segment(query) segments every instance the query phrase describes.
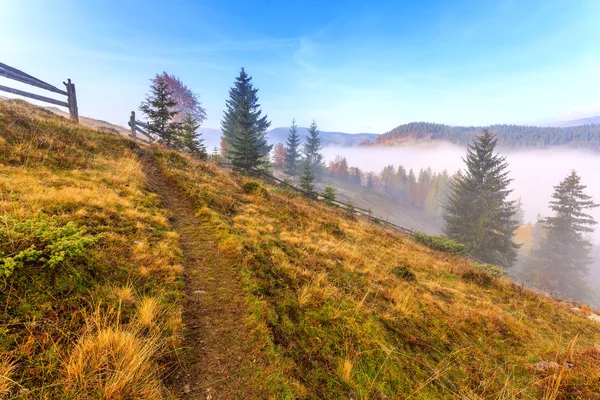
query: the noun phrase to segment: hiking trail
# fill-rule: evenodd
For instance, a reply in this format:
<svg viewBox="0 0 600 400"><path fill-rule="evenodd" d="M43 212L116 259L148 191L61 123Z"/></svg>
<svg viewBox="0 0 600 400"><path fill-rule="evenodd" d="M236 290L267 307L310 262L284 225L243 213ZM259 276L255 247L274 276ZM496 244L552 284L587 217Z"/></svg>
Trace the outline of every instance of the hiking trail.
<svg viewBox="0 0 600 400"><path fill-rule="evenodd" d="M151 155L144 150L142 161L150 189L159 195L165 207L170 213L169 220L173 228L179 235L180 247L183 253L185 296L183 303L184 338L182 355L180 355L181 368L170 378L172 390L179 392L184 399L215 399L257 398L245 376L244 372L251 368L253 360L249 359L242 347L249 334L244 319L247 314L240 280L230 261L219 251L217 243L208 228L196 218L193 207L176 186L165 179L153 163Z"/></svg>

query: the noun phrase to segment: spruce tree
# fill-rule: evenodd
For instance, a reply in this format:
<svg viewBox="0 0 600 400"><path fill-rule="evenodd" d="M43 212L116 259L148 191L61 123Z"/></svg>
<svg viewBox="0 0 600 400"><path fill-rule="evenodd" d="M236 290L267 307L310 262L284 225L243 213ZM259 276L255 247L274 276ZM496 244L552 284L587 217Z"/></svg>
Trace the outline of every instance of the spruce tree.
<svg viewBox="0 0 600 400"><path fill-rule="evenodd" d="M295 119L292 122L286 144L286 152L284 162L284 172L288 175L290 175L294 181L299 169L300 158L301 159L299 150L300 140L297 130Z"/></svg>
<svg viewBox="0 0 600 400"><path fill-rule="evenodd" d="M368 173L366 182L366 186L368 189L372 189L374 186L373 173Z"/></svg>
<svg viewBox="0 0 600 400"><path fill-rule="evenodd" d="M222 157L217 147L215 146L212 153L211 160L214 164L215 163L219 164L221 161L221 157Z"/></svg>
<svg viewBox="0 0 600 400"><path fill-rule="evenodd" d="M323 157L320 152L322 148L321 143L320 133L317 126L316 121L313 120L308 130L308 134L306 137L306 141L304 145L303 151L304 157L304 162L310 159L310 164L314 175L319 176L321 175L325 167Z"/></svg>
<svg viewBox="0 0 600 400"><path fill-rule="evenodd" d="M453 180L444 216L445 223L444 234L448 237L466 245L466 251L484 262L510 268L515 263L519 246L512 240L518 225L515 221L515 202L507 199L512 190L508 189L511 180L508 175L506 158L494 153L497 142L495 135L484 129L483 135L477 136L475 143L469 145L465 161L466 171Z"/></svg>
<svg viewBox="0 0 600 400"><path fill-rule="evenodd" d="M355 166L354 171L351 175L350 181L351 183L361 185L361 173L359 168Z"/></svg>
<svg viewBox="0 0 600 400"><path fill-rule="evenodd" d="M229 93L229 98L226 102L226 108L222 122L222 150L225 157L230 158L236 170L246 171L252 168L259 168L268 163L267 158L272 146L267 145L266 132L270 125L266 115L262 116L262 111L258 103L257 90L253 87L252 78L242 69Z"/></svg>
<svg viewBox="0 0 600 400"><path fill-rule="evenodd" d="M207 156L206 148L203 142L202 134L197 131L200 125L192 114L187 113L181 125L181 141L184 148L190 152L194 156L204 160Z"/></svg>
<svg viewBox="0 0 600 400"><path fill-rule="evenodd" d="M336 190L331 185L331 181L329 181L327 186L324 188L324 192L322 196L327 204L330 205L334 205L334 203L333 203L336 199Z"/></svg>
<svg viewBox="0 0 600 400"><path fill-rule="evenodd" d="M303 169L302 174L299 179L301 188L310 195L314 192L314 182L315 176L311 166L312 164L310 159L307 159L303 164Z"/></svg>
<svg viewBox="0 0 600 400"><path fill-rule="evenodd" d="M172 97L172 93L165 78L161 75L157 75L151 82L150 93L146 97L145 101L140 105L140 109L147 117L149 121L149 126L148 133L153 139L158 137L162 143L169 147L173 147L178 144L179 134L179 125L172 120L178 113L174 109L178 103Z"/></svg>
<svg viewBox="0 0 600 400"><path fill-rule="evenodd" d="M541 236L541 241L539 247L533 251L527 266L527 275L532 276L535 283L544 289L553 293L571 297L583 301L588 300L589 288L586 283L586 278L589 272L588 266L594 261L591 256L592 244L585 236L594 231L593 227L597 222L586 211L599 206L592 201L590 196L584 193L585 186L580 183L580 178L574 171L555 187L550 206L555 215L540 220L545 234Z"/></svg>

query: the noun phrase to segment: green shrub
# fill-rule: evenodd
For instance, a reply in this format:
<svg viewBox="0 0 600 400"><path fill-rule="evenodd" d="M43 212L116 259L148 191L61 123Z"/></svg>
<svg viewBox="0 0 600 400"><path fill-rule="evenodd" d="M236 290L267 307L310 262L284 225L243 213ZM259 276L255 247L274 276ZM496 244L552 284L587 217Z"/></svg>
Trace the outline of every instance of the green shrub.
<svg viewBox="0 0 600 400"><path fill-rule="evenodd" d="M262 196L266 198L270 198L270 196L267 190L261 185L257 182L253 181L248 181L242 185L242 189L244 193L249 194L261 194Z"/></svg>
<svg viewBox="0 0 600 400"><path fill-rule="evenodd" d="M420 232L415 232L414 236L417 241L433 249L450 253L456 255L465 255L465 245L462 244L450 239L439 236L434 236L430 235Z"/></svg>
<svg viewBox="0 0 600 400"><path fill-rule="evenodd" d="M474 262L473 264L476 268L485 272L492 276L496 277L500 277L506 275L506 273L502 268L492 264Z"/></svg>
<svg viewBox="0 0 600 400"><path fill-rule="evenodd" d="M0 224L4 227L0 233L0 277L4 278L8 277L17 269L26 266L37 266L51 269L76 257L83 255L85 249L96 242L97 238L88 236L84 236L86 228L78 228L71 222L60 226L53 220L39 214L36 218L18 222L14 217L6 216L0 217Z"/></svg>
<svg viewBox="0 0 600 400"><path fill-rule="evenodd" d="M325 231L326 231L330 233L334 236L338 238L342 238L345 237L345 233L337 223L324 223L323 227Z"/></svg>
<svg viewBox="0 0 600 400"><path fill-rule="evenodd" d="M464 280L472 282L478 285L483 287L487 287L491 286L495 279L495 277L483 271L474 270L470 270L463 274L462 277Z"/></svg>
<svg viewBox="0 0 600 400"><path fill-rule="evenodd" d="M391 270L392 274L401 279L408 281L416 281L416 277L414 273L406 266L405 265L401 265L399 266L393 267Z"/></svg>

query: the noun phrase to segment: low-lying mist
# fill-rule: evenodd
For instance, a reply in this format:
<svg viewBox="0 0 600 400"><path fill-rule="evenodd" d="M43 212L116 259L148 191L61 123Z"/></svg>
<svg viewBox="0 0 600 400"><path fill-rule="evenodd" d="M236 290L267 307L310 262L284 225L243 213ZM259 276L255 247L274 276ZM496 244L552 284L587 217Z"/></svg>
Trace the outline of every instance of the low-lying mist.
<svg viewBox="0 0 600 400"><path fill-rule="evenodd" d="M513 198L522 198L526 222L536 222L538 213L544 216L551 214L548 206L554 187L570 173L574 168L582 179L582 183L587 186L587 194L591 195L596 202L600 203L600 181L598 177L600 170L600 154L589 151L570 149L549 149L505 150L500 149L499 152L507 157L512 180ZM349 166L356 166L365 171L372 171L378 173L386 166L392 164L396 167L401 164L408 170L412 168L416 175L420 169L430 167L435 172L440 172L446 169L450 174L464 168L463 158L466 154L466 149L452 144L416 144L408 146L388 148L338 147L329 147L322 149L327 163L339 155L347 158ZM600 222L600 207L591 212L595 219ZM600 226L593 235L595 242L600 244Z"/></svg>

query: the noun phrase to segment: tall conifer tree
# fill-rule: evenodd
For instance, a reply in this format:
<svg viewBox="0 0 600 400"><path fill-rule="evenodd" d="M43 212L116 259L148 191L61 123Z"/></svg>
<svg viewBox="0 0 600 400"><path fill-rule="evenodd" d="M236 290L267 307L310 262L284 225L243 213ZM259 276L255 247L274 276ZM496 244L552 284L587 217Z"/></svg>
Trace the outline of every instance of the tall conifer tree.
<svg viewBox="0 0 600 400"><path fill-rule="evenodd" d="M555 215L540 220L545 234L542 235L539 247L534 250L529 262L526 274L533 277L533 281L544 289L553 293L571 297L583 301L588 300L589 288L586 283L586 278L589 272L588 267L593 261L591 255L592 245L586 237L597 223L586 211L599 206L592 201L590 196L584 193L585 186L580 183L580 178L574 171L556 186L549 205Z"/></svg>
<svg viewBox="0 0 600 400"><path fill-rule="evenodd" d="M507 188L512 180L507 177L509 173L506 158L494 153L497 142L495 135L484 129L483 134L477 137L475 142L469 145L465 161L467 169L453 181L444 216L445 222L444 232L446 236L466 245L467 252L485 262L509 268L515 263L519 246L513 242L514 233L518 226L514 218L515 212L515 202L507 199L512 190Z"/></svg>
<svg viewBox="0 0 600 400"><path fill-rule="evenodd" d="M179 113L174 109L178 103L172 97L172 93L164 76L160 75L151 80L150 94L147 95L145 100L140 106L140 110L147 115L149 128L148 133L153 138L157 137L168 147L172 147L178 144L179 138L179 125L172 120Z"/></svg>
<svg viewBox="0 0 600 400"><path fill-rule="evenodd" d="M295 119L293 119L288 136L286 144L286 151L284 165L284 170L287 175L291 176L294 180L299 171L299 165L301 158L300 152L299 150L300 140L299 136L297 132L297 128Z"/></svg>
<svg viewBox="0 0 600 400"><path fill-rule="evenodd" d="M303 164L303 170L301 175L299 179L300 183L300 187L306 192L310 194L314 191L314 182L315 176L311 167L311 160L307 159Z"/></svg>
<svg viewBox="0 0 600 400"><path fill-rule="evenodd" d="M259 167L265 163L272 146L267 145L266 132L270 125L266 115L262 116L262 112L257 95L258 89L253 88L252 78L246 74L243 67L233 86L230 90L222 122L222 139L221 143L223 155L231 160L237 170L245 170L252 168Z"/></svg>
<svg viewBox="0 0 600 400"><path fill-rule="evenodd" d="M307 134L303 150L304 158L304 162L310 161L310 163L313 174L317 176L321 175L325 167L324 163L323 156L320 152L322 148L320 134L316 121L313 120L308 130L308 136Z"/></svg>
<svg viewBox="0 0 600 400"><path fill-rule="evenodd" d="M191 113L187 113L181 124L181 140L183 147L193 155L204 160L207 158L207 154L206 147L202 138L202 133L197 132L200 125L196 119Z"/></svg>

